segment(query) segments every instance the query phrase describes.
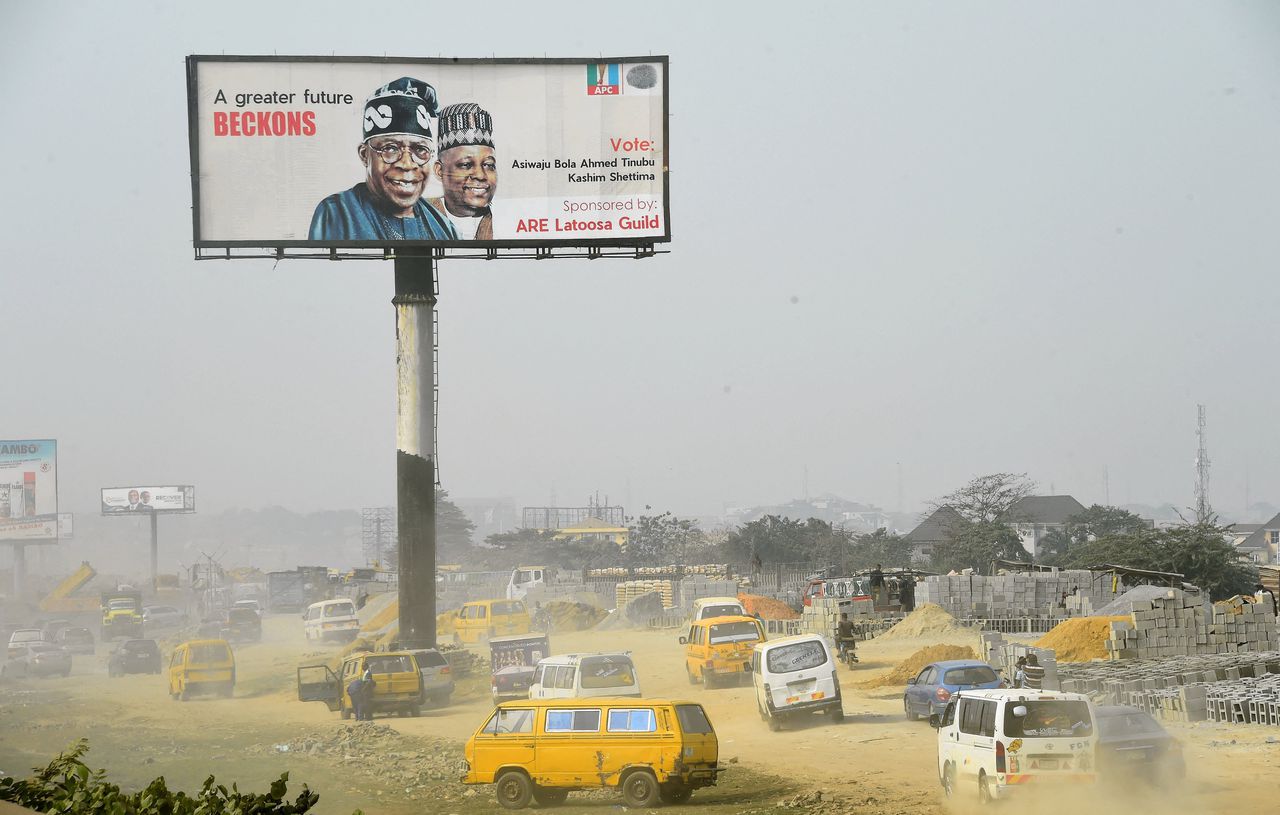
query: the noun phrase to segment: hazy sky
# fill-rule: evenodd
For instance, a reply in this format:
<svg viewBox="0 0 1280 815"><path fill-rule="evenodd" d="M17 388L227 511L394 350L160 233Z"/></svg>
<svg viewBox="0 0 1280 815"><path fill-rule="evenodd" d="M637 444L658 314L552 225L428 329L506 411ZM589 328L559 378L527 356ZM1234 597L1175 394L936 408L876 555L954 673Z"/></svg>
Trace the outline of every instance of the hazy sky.
<svg viewBox="0 0 1280 815"><path fill-rule="evenodd" d="M1215 505L1231 513L1250 497L1280 503L1280 377L1275 376L1280 334L1280 4L1273 2L642 3L64 3L0 2L0 149L5 154L0 273L0 438L57 437L63 509L96 512L98 486L131 482L195 483L202 511L278 504L299 510L389 503L394 498L394 324L391 263L193 261L184 61L188 53L496 56L670 55L671 254L644 261L446 262L441 266L441 463L444 486L457 496L513 496L520 504L581 503L589 492L693 515L798 496L808 488L896 508L898 462L908 509L985 471L1020 471L1086 502L1101 501L1106 467L1113 501L1192 503L1195 403L1207 404Z"/></svg>

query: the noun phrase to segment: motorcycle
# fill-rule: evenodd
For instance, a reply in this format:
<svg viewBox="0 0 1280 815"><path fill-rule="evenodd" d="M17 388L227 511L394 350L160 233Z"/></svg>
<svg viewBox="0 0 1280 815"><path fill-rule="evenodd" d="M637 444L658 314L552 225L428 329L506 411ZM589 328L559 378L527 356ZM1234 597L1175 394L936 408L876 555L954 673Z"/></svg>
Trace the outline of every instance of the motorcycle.
<svg viewBox="0 0 1280 815"><path fill-rule="evenodd" d="M852 643L846 643L842 642L839 646L838 653L838 659L851 669L859 662L855 647Z"/></svg>

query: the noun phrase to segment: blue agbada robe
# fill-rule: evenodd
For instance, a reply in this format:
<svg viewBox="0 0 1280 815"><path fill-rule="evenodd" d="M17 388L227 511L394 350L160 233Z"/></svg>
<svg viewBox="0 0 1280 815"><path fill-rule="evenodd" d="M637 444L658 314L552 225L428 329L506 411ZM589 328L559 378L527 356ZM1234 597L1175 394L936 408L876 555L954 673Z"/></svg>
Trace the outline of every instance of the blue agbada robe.
<svg viewBox="0 0 1280 815"><path fill-rule="evenodd" d="M314 212L309 231L309 240L317 241L458 240L457 234L452 224L422 198L415 203L413 217L402 218L382 212L363 181L349 189L329 196L322 200Z"/></svg>

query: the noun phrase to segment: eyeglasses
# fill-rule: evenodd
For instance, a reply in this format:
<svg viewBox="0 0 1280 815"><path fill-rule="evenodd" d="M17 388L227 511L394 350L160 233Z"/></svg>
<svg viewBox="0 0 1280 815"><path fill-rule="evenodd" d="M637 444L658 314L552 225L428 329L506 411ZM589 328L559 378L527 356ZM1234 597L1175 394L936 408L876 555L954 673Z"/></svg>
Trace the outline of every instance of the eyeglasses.
<svg viewBox="0 0 1280 815"><path fill-rule="evenodd" d="M432 150L430 145L421 143L414 143L403 145L394 142L378 146L368 145L369 149L378 154L382 161L388 164L394 164L399 161L404 151L408 150L413 161L420 166L425 164L432 158Z"/></svg>

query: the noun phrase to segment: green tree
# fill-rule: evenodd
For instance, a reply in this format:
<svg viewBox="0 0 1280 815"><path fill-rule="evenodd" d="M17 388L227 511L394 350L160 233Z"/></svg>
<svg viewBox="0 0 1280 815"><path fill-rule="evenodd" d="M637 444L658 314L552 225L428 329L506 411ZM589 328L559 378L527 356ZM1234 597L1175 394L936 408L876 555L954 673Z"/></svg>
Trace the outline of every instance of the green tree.
<svg viewBox="0 0 1280 815"><path fill-rule="evenodd" d="M852 535L847 531L835 528L828 522L813 518L803 521L772 515L767 515L731 531L722 546L726 559L742 563L808 562L821 564L838 565L842 555L852 550Z"/></svg>
<svg viewBox="0 0 1280 815"><path fill-rule="evenodd" d="M889 533L883 528L871 533L856 536L852 541L847 556L842 561L843 570L851 573L873 568L878 564L891 568L902 568L912 565L912 546L900 536Z"/></svg>
<svg viewBox="0 0 1280 815"><path fill-rule="evenodd" d="M639 515L629 526L626 560L633 565L688 564L704 557L708 549L707 536L698 526L696 521L678 518L668 511L657 515Z"/></svg>
<svg viewBox="0 0 1280 815"><path fill-rule="evenodd" d="M961 520L951 525L947 530L948 539L933 545L931 564L935 571L945 572L970 568L983 573L989 572L993 559L1025 560L1028 556L1016 532L1006 524L995 522L976 522Z"/></svg>
<svg viewBox="0 0 1280 815"><path fill-rule="evenodd" d="M974 523L994 523L1007 521L1010 508L1020 500L1033 494L1037 485L1024 474L996 473L975 477L962 487L929 503L931 512L947 505L955 510L967 520Z"/></svg>
<svg viewBox="0 0 1280 815"><path fill-rule="evenodd" d="M436 508L436 528L437 548L446 552L465 553L474 548L472 534L475 530L475 526L461 509L449 499L447 491L436 486L435 494Z"/></svg>
<svg viewBox="0 0 1280 815"><path fill-rule="evenodd" d="M1149 523L1137 515L1120 508L1094 504L1084 511L1068 518L1066 525L1066 534L1073 543L1083 543L1090 539L1095 539L1115 535L1123 535L1139 533L1151 528Z"/></svg>

